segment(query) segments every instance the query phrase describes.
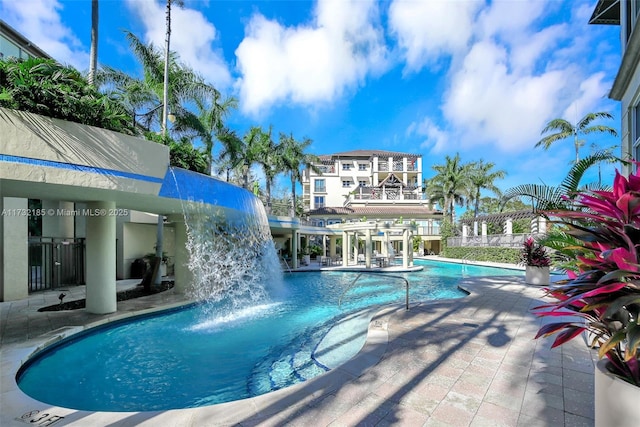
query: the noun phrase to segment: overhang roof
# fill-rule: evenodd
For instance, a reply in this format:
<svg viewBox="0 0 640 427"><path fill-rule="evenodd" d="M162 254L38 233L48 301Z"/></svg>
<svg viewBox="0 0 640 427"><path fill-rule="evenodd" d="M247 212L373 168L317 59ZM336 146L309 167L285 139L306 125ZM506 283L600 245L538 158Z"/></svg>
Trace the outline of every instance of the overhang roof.
<svg viewBox="0 0 640 427"><path fill-rule="evenodd" d="M620 25L620 0L599 0L596 5L593 13L589 21L589 24L618 25Z"/></svg>
<svg viewBox="0 0 640 427"><path fill-rule="evenodd" d="M503 212L494 214L479 216L475 218L467 219L461 219L460 222L468 225L473 224L474 221L482 222L495 223L500 223L506 221L509 217L513 220L532 218L539 216L530 210L521 210L523 211L507 212Z"/></svg>

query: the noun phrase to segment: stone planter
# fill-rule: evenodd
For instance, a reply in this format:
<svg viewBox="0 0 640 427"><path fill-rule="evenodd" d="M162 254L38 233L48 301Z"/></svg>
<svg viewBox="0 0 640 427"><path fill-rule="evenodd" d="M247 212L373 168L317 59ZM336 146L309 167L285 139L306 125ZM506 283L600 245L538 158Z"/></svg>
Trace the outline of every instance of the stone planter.
<svg viewBox="0 0 640 427"><path fill-rule="evenodd" d="M525 277L525 282L528 284L545 286L550 284L550 268L546 267L526 266Z"/></svg>
<svg viewBox="0 0 640 427"><path fill-rule="evenodd" d="M302 258L302 263L305 265L310 265L310 255L303 255Z"/></svg>
<svg viewBox="0 0 640 427"><path fill-rule="evenodd" d="M594 381L595 403L595 427L633 427L637 426L640 419L640 387L637 387L615 376L608 371L606 367L609 362L607 359L602 359L596 364Z"/></svg>

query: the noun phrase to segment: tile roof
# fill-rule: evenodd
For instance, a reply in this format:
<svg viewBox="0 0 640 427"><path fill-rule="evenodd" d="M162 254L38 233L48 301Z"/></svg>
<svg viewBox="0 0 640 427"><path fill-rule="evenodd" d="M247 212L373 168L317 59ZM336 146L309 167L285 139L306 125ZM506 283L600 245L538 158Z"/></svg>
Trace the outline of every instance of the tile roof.
<svg viewBox="0 0 640 427"><path fill-rule="evenodd" d="M337 153L322 155L317 156L321 158L346 157L370 157L374 155L380 156L393 157L422 157L422 154L396 152L381 150L354 150L350 151L340 152Z"/></svg>

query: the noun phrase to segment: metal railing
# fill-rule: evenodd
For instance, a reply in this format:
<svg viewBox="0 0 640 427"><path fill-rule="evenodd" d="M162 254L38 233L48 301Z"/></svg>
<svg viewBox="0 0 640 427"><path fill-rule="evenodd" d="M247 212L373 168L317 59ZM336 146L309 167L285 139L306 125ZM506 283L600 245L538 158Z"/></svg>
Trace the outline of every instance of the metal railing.
<svg viewBox="0 0 640 427"><path fill-rule="evenodd" d="M85 285L85 239L34 237L30 237L28 244L28 279L29 293L39 291L50 290L69 285Z"/></svg>
<svg viewBox="0 0 640 427"><path fill-rule="evenodd" d="M284 257L280 257L281 264L284 263L284 265L290 274L292 272L291 268L289 264L285 258Z"/></svg>
<svg viewBox="0 0 640 427"><path fill-rule="evenodd" d="M529 236L533 236L534 238L543 236L542 234L522 233L516 234L500 234L458 237L449 237L446 244L450 247L521 247Z"/></svg>

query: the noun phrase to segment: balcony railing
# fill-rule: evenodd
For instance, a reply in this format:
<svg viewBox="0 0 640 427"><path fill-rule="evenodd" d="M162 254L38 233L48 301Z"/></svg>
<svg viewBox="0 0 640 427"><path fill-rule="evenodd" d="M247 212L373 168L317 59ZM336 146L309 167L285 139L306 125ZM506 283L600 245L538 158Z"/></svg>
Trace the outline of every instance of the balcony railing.
<svg viewBox="0 0 640 427"><path fill-rule="evenodd" d="M351 201L360 200L422 200L422 195L415 192L417 190L403 190L399 188L391 187L387 188L371 187L357 187L355 194L350 194L348 198L345 201L345 206L349 204Z"/></svg>

